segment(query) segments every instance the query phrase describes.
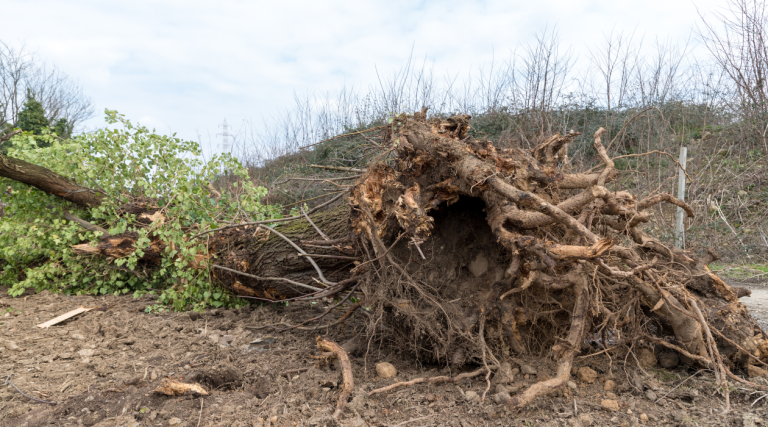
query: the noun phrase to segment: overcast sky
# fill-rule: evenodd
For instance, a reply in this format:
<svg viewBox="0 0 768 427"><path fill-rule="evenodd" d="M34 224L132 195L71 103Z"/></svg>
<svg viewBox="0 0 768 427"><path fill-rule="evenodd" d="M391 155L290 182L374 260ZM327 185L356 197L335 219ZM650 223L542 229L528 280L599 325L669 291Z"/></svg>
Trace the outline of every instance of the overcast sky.
<svg viewBox="0 0 768 427"><path fill-rule="evenodd" d="M686 41L698 21L697 9L708 14L723 4L723 0L681 0L453 1L204 1L67 1L3 0L0 40L15 46L23 44L45 62L56 65L79 83L94 101L98 115L87 124L92 128L103 124L103 108L116 109L134 120L165 133L171 131L186 139L196 140L199 131L204 144L218 132L217 126L225 118L236 127L245 120L259 121L292 107L294 93L333 91L345 85L365 86L376 82L376 69L388 74L404 66L413 48L414 57L431 61L437 74L461 74L508 53L517 46L529 43L535 33L556 26L564 42L580 55L613 30L643 36L646 40L663 39Z"/></svg>

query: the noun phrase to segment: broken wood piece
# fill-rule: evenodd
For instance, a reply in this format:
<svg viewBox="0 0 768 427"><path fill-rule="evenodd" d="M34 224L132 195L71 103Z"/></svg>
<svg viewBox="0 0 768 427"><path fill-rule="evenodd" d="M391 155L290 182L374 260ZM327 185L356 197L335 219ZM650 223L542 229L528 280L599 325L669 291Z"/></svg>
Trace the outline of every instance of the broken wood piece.
<svg viewBox="0 0 768 427"><path fill-rule="evenodd" d="M354 381L351 363L347 354L338 344L328 341L319 336L316 338L317 346L320 350L334 353L339 361L342 369L343 385L342 383L341 392L337 401L336 409L333 415L334 418L338 418L342 413L345 405L349 398L354 387Z"/></svg>
<svg viewBox="0 0 768 427"><path fill-rule="evenodd" d="M160 386L152 392L158 394L163 394L171 396L179 396L187 394L197 394L205 396L209 394L197 383L192 384L184 383L174 380L166 378Z"/></svg>
<svg viewBox="0 0 768 427"><path fill-rule="evenodd" d="M42 328L47 328L55 325L73 317L77 315L91 310L91 308L80 307L70 311L46 322L37 325L37 327Z"/></svg>

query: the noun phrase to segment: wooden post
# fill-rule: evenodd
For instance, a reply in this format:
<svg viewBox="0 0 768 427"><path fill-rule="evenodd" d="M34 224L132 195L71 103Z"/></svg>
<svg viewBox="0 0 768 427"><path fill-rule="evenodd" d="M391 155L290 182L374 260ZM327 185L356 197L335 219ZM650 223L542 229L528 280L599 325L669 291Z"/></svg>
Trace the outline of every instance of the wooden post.
<svg viewBox="0 0 768 427"><path fill-rule="evenodd" d="M680 162L678 184L678 191L677 198L685 202L685 194L686 174L685 174L687 158L687 147L681 147L679 161ZM685 245L684 226L684 216L685 214L682 208L678 207L677 209L676 224L676 237L675 246L682 249Z"/></svg>

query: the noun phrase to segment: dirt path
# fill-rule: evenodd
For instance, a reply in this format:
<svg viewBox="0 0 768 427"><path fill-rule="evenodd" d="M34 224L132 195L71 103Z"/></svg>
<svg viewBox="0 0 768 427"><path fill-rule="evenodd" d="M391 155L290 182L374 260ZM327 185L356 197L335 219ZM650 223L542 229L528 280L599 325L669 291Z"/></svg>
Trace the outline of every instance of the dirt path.
<svg viewBox="0 0 768 427"><path fill-rule="evenodd" d="M751 290L751 296L747 297L743 297L740 299L747 307L752 315L764 330L768 330L768 284L762 285L749 284L745 286Z"/></svg>
<svg viewBox="0 0 768 427"><path fill-rule="evenodd" d="M154 302L149 299L135 300L129 297L68 297L45 292L12 299L0 288L0 313L9 313L0 319L0 373L32 398L58 402L57 406L30 401L7 384L0 388L0 425L5 426L253 426L332 425L355 426L483 426L487 425L542 426L723 425L753 426L753 419L768 419L764 399L750 407L757 396L737 388L730 394L736 410L723 419L723 399L715 394L712 378L681 367L669 371L656 366L641 370L629 365L624 371L623 361L597 357L577 359L577 368L588 367L597 373L593 384L575 377L567 389L539 401L521 413L511 413L492 396L503 387L513 392L555 373L552 361L521 360L528 375L519 372L512 378L492 378L491 390L484 401L479 400L488 385L483 378L462 381L455 384L419 385L369 397L366 392L395 382L426 376L457 374L449 368L422 363L383 344L372 342L365 357L365 344L351 354L356 384L352 399L339 422L328 420L339 392L340 374L335 362L325 363L313 357L316 332L248 328L284 321L295 323L323 311L326 304L256 307L237 310L214 310L204 313L144 313L144 308ZM211 395L173 397L152 393L167 377L201 384ZM34 326L80 306L105 308L88 312L44 331ZM346 344L359 326L352 320L343 329L330 329L327 339ZM397 368L396 378L377 379L375 363L390 362Z"/></svg>

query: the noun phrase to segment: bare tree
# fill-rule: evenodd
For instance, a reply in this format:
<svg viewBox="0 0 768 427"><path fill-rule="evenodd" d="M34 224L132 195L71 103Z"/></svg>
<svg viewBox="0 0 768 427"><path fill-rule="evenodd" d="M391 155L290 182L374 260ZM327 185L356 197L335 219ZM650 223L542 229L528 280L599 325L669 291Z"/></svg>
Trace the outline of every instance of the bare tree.
<svg viewBox="0 0 768 427"><path fill-rule="evenodd" d="M723 11L714 14L714 20L708 20L700 13L703 25L699 29L699 34L712 55L714 60L730 78L737 95L738 108L741 113L760 122L754 123L754 129L760 137L764 146L768 149L768 128L763 122L768 113L768 51L768 11L764 0L729 0Z"/></svg>
<svg viewBox="0 0 768 427"><path fill-rule="evenodd" d="M75 128L85 120L93 116L94 112L91 99L84 94L82 88L66 74L57 68L42 63L23 47L16 49L0 41L0 135L8 125L15 125L28 93L43 105L47 119L52 124L61 119L65 119L71 128Z"/></svg>

